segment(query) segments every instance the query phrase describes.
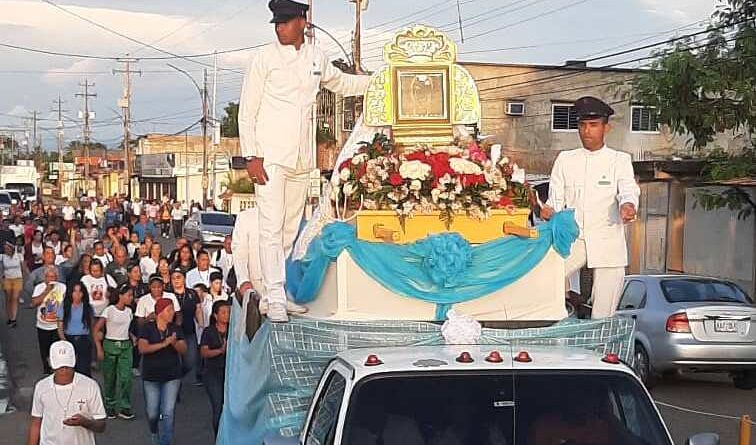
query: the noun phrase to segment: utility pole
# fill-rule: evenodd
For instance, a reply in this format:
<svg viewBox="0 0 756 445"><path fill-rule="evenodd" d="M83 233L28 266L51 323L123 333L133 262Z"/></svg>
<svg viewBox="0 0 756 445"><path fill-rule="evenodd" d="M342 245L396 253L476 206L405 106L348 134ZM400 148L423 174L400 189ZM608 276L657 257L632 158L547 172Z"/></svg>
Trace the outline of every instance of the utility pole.
<svg viewBox="0 0 756 445"><path fill-rule="evenodd" d="M362 0L354 0L356 13L355 14L355 26L353 44L354 45L353 52L353 60L355 73L361 73L361 22Z"/></svg>
<svg viewBox="0 0 756 445"><path fill-rule="evenodd" d="M31 156L32 150L36 154L38 146L37 142L38 116L38 111L35 110L31 112L32 116L32 137L31 148L27 143L27 156Z"/></svg>
<svg viewBox="0 0 756 445"><path fill-rule="evenodd" d="M57 138L58 160L58 166L57 170L58 174L58 179L57 177L59 195L63 197L62 182L63 171L62 167L63 161L62 155L64 136L64 131L62 115L63 112L62 105L66 102L62 100L60 95L58 95L58 99L52 102L57 105L57 112L58 116L57 125Z"/></svg>
<svg viewBox="0 0 756 445"><path fill-rule="evenodd" d="M214 205L215 202L215 197L217 193L217 152L219 148L221 140L220 127L216 118L217 100L217 53L215 53L213 61L213 75L211 120L213 152L213 161L212 165L213 171L211 193L211 200Z"/></svg>
<svg viewBox="0 0 756 445"><path fill-rule="evenodd" d="M208 168L207 137L208 109L207 73L207 69L203 69L203 73L202 102L203 106L202 123L203 155L202 187L203 199L203 207L207 208L208 188L209 183Z"/></svg>
<svg viewBox="0 0 756 445"><path fill-rule="evenodd" d="M124 90L123 95L118 102L118 106L122 109L123 115L123 125L124 137L123 144L126 169L127 193L129 200L132 194L131 188L132 166L130 144L130 111L131 89L131 74L142 74L141 70L131 70L131 63L136 63L138 59L126 58L117 60L125 65L124 69L114 69L113 74L121 73L124 74Z"/></svg>
<svg viewBox="0 0 756 445"><path fill-rule="evenodd" d="M90 121L89 98L97 97L97 93L90 93L89 88L95 86L95 83L89 83L86 77L83 83L79 83L79 86L83 88L83 92L77 93L76 92L75 97L83 97L84 111L80 114L83 119L83 138L85 157L86 160L85 165L85 188L88 193L89 181L90 177L89 173L90 167Z"/></svg>

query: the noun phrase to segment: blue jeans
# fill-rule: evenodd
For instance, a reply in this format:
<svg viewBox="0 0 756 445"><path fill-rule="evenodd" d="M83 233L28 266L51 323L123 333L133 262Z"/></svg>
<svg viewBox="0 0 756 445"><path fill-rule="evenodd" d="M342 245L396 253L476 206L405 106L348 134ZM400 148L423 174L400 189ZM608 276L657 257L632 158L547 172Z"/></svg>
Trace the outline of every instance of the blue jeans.
<svg viewBox="0 0 756 445"><path fill-rule="evenodd" d="M199 354L199 347L197 341L196 333L189 335L185 335L185 341L187 345L187 352L182 357L182 365L184 376L194 373L190 378L192 383L193 382L201 381L201 370L199 364L200 357ZM193 317L189 322L194 323Z"/></svg>
<svg viewBox="0 0 756 445"><path fill-rule="evenodd" d="M180 379L176 379L165 382L161 382L143 381L143 386L145 402L145 408L148 420L149 426L155 445L171 445L174 426L174 410L180 387Z"/></svg>

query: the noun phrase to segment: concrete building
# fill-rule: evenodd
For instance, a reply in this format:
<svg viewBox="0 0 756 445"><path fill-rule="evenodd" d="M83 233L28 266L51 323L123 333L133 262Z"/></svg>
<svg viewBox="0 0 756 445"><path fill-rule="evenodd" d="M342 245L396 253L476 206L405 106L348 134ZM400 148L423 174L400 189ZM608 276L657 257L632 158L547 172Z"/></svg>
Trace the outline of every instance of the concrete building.
<svg viewBox="0 0 756 445"><path fill-rule="evenodd" d="M202 137L186 135L164 135L152 134L140 139L136 150L134 174L136 182L134 186L134 194L144 199L159 199L163 196L167 195L180 201L203 201L202 192L203 162L204 162ZM207 141L208 195L220 203L218 198L225 189L224 184L229 179L232 157L240 155L240 147L238 138L221 138L220 144L216 146Z"/></svg>

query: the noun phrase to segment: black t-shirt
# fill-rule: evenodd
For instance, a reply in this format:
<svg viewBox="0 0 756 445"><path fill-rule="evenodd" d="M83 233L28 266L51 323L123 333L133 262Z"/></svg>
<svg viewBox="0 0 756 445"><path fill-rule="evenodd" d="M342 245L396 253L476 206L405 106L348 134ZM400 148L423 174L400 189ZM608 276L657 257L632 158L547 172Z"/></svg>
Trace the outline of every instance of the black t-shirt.
<svg viewBox="0 0 756 445"><path fill-rule="evenodd" d="M184 292L180 294L170 288L166 291L173 293L178 301L181 308L182 316L182 326L185 336L190 336L195 334L195 317L197 305L199 304L199 298L197 294L194 290L185 287Z"/></svg>
<svg viewBox="0 0 756 445"><path fill-rule="evenodd" d="M228 332L223 333L221 334L214 325L209 326L203 331L200 343L200 348L203 346L207 346L211 350L221 349L224 340L226 341ZM204 360L205 369L224 371L225 369L226 353Z"/></svg>
<svg viewBox="0 0 756 445"><path fill-rule="evenodd" d="M182 372L180 355L173 346L167 346L151 354L142 355L142 379L146 381L164 382L182 378ZM184 335L180 327L172 323L168 324L166 331L162 332L158 329L156 322L152 321L143 326L140 330L139 339L145 339L150 344L156 344L161 342L176 332L177 340L184 340Z"/></svg>

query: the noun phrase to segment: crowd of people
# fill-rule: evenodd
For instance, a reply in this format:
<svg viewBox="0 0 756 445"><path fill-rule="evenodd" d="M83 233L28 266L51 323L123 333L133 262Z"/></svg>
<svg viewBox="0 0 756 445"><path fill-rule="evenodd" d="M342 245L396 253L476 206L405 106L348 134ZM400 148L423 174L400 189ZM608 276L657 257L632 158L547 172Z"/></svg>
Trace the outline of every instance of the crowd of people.
<svg viewBox="0 0 756 445"><path fill-rule="evenodd" d="M229 295L236 286L230 235L212 255L200 244L182 237L181 228L187 215L201 208L193 203L187 208L166 198L159 202L131 202L123 197L101 201L69 202L61 206L34 204L27 211L19 208L0 223L0 241L4 244L0 258L0 271L6 302L6 322L11 328L24 329L18 322L19 306L36 310L35 324L42 371L47 375L35 387L34 403L37 408L63 402L59 392L66 392L65 385L80 385L67 394L86 391L94 406L90 418L70 420L66 414L78 412L70 398L71 410L33 410L29 438L56 437L55 443L93 443L93 433L100 430L100 419L133 419L132 383L141 381L149 430L154 444L170 444L172 440L174 409L183 383L204 386L210 402L213 424L216 434L223 401L226 343L230 313ZM92 378L94 368L102 375L102 395L91 396L92 384L99 391L99 385ZM158 239L176 237L175 249L165 253ZM55 361L53 354L67 354L70 349L72 357ZM66 416L53 422L47 419L60 411ZM76 377L72 378L62 364L73 369ZM81 428L66 428L54 422L70 424ZM104 415L99 419L98 396Z"/></svg>

